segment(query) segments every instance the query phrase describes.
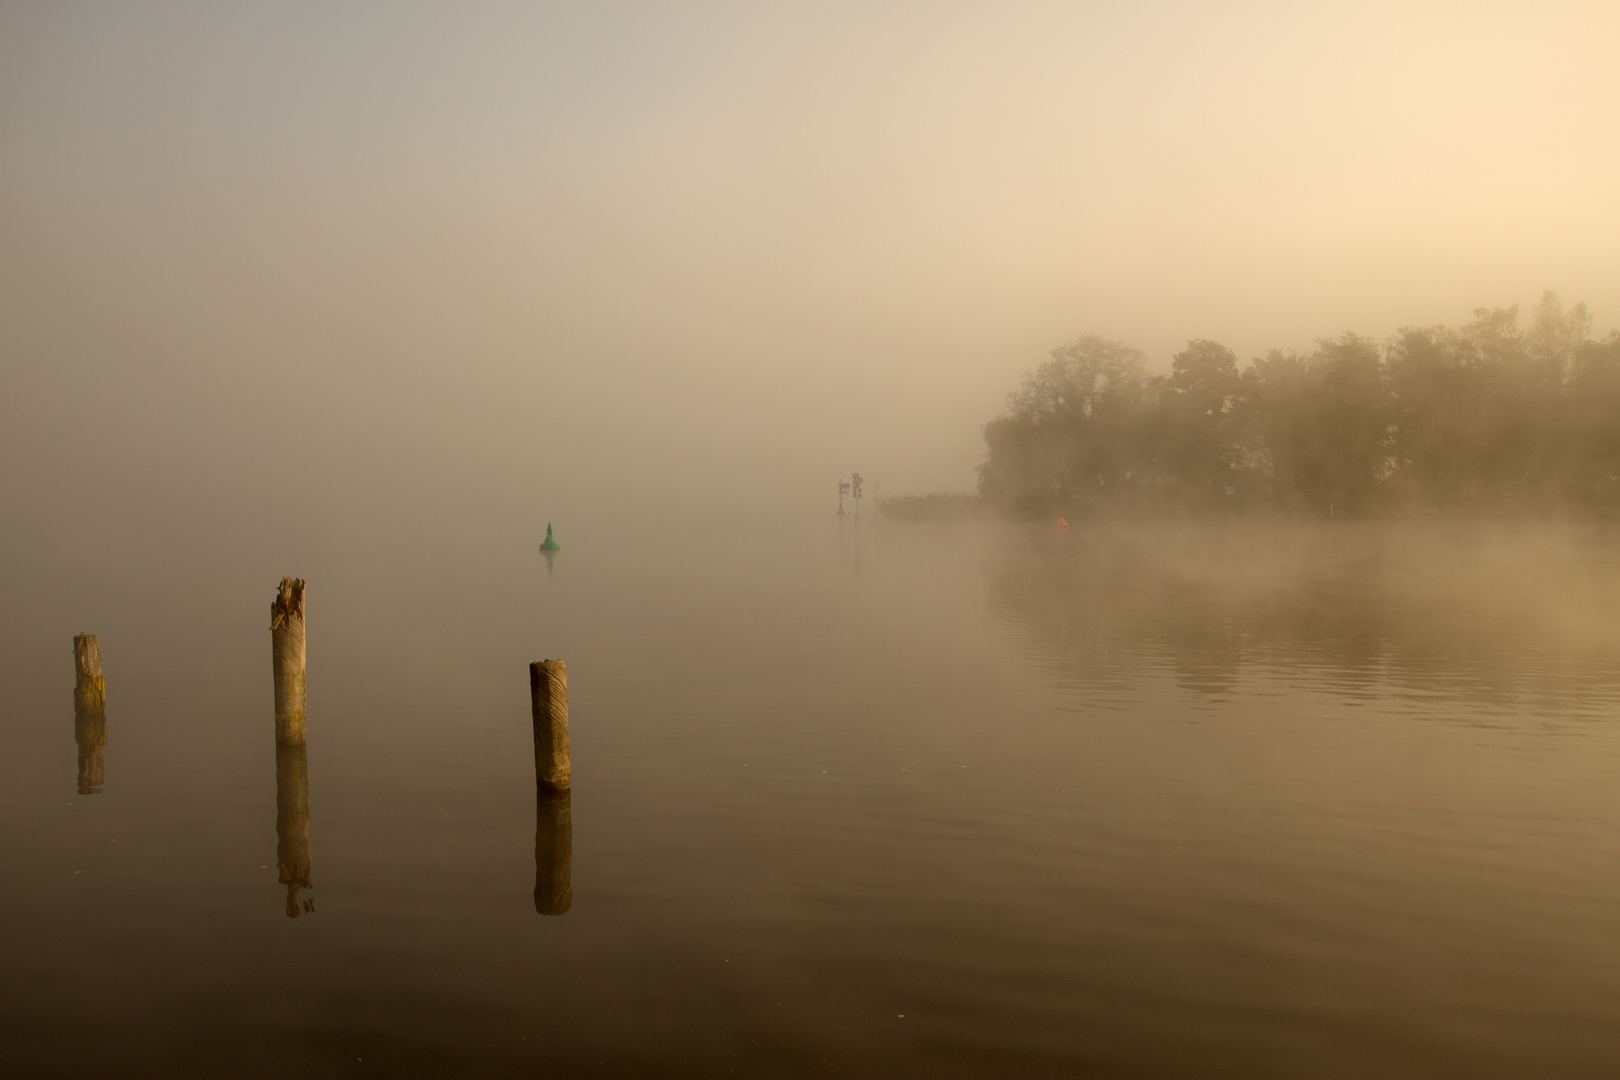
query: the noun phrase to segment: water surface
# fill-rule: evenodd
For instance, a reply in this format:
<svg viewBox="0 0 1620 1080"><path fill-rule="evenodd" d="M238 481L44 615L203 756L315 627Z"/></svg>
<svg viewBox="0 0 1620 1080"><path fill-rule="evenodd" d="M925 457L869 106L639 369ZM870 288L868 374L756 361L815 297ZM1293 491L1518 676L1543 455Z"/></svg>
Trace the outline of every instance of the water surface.
<svg viewBox="0 0 1620 1080"><path fill-rule="evenodd" d="M1612 1075L1620 1056L1620 747L1614 713L1620 693L1620 538L1597 527L1212 522L1199 525L912 525L868 515L864 521L558 523L564 550L549 569L527 532L493 525L285 552L268 543L155 545L94 560L32 551L9 589L0 642L0 847L6 866L0 1067L7 1075L410 1075L1445 1076ZM308 578L309 738L303 761L277 760L271 704L268 605L282 574ZM574 787L567 807L536 802L525 665L550 656L569 661ZM100 792L83 794L70 639L98 632L108 689ZM299 776L307 792L307 847L285 846ZM278 868L305 859L293 896Z"/></svg>

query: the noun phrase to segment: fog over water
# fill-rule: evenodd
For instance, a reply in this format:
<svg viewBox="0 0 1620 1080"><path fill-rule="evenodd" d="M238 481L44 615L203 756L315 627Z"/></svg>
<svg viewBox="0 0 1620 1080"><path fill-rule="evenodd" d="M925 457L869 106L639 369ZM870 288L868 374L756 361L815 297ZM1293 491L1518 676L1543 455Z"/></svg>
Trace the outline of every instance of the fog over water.
<svg viewBox="0 0 1620 1080"><path fill-rule="evenodd" d="M23 521L134 522L180 513L191 523L299 497L308 529L395 514L424 488L450 488L470 514L521 491L565 507L749 502L798 505L854 467L892 491L967 490L983 451L978 429L1053 345L1088 331L1143 347L1156 371L1193 336L1223 341L1243 359L1352 329L1380 340L1401 325L1461 324L1476 305L1532 305L1545 288L1593 309L1599 339L1617 326L1620 151L1604 134L1620 100L1606 50L1620 19L1608 6L1363 6L1338 14L1280 5L777 6L446 7L7 5L0 37L0 432L9 544Z"/></svg>
<svg viewBox="0 0 1620 1080"><path fill-rule="evenodd" d="M1620 776L1620 576L1606 409L1620 398L1620 152L1613 6L1172 4L237 5L0 5L0 850L12 886L0 891L0 1075L798 1075L831 1067L862 1076L1610 1076L1620 1055ZM1097 497L1092 460L1162 438L1164 376L1181 349L1240 363L1283 349L1268 378L1311 406L1343 397L1318 359L1338 347L1377 372L1405 339L1410 382L1475 362L1467 333L1395 339L1401 327L1469 326L1477 307L1534 309L1547 290L1591 317L1589 341L1566 345L1541 432L1578 414L1584 499L1531 501L1505 466L1354 509L1328 481L1270 501L1192 468L1153 476L1115 461L1142 499ZM1141 424L1071 469L1053 415L1086 431L1063 377L1021 382L1065 342L1129 360ZM874 496L974 490L988 423L1021 385L1042 389L1005 443L1072 486L1022 497L1023 518L944 498L883 514ZM284 574L308 580L308 746L276 746L267 608ZM568 660L573 792L537 797L526 665ZM1322 467L1314 411L1268 427L1256 392L1245 469L1277 447ZM105 709L74 679L84 633L98 635ZM1476 397L1505 431L1517 382L1500 377ZM1422 433L1474 432L1436 391ZM837 516L839 479L867 477L860 515ZM1375 438L1360 472L1391 475ZM1153 500L1177 482L1207 498Z"/></svg>

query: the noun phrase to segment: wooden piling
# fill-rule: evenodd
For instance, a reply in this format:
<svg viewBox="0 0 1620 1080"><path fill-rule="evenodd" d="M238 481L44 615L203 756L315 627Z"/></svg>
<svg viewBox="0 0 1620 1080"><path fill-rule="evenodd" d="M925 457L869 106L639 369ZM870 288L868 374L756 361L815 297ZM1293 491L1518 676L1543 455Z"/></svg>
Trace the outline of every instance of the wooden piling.
<svg viewBox="0 0 1620 1080"><path fill-rule="evenodd" d="M285 914L290 918L297 918L301 910L297 894L300 888L312 888L312 858L309 835L308 772L306 747L300 743L276 745L277 862L279 883L287 887Z"/></svg>
<svg viewBox="0 0 1620 1080"><path fill-rule="evenodd" d="M105 683L100 664L99 640L96 635L82 634L75 636L73 643L76 676L74 693L75 739L78 748L77 791L81 796L101 793L104 786L104 748L106 744Z"/></svg>
<svg viewBox="0 0 1620 1080"><path fill-rule="evenodd" d="M301 579L283 578L271 608L276 730L276 742L282 745L302 745L305 741L306 698L304 594L305 582Z"/></svg>
<svg viewBox="0 0 1620 1080"><path fill-rule="evenodd" d="M570 768L566 663L561 659L533 662L530 666L531 697L536 773L538 787L543 790L567 790L570 785Z"/></svg>
<svg viewBox="0 0 1620 1080"><path fill-rule="evenodd" d="M101 666L98 635L90 634L75 635L73 643L76 673L76 682L74 695L75 711L80 714L91 714L103 711L105 706L105 682L101 670Z"/></svg>
<svg viewBox="0 0 1620 1080"><path fill-rule="evenodd" d="M537 820L535 842L536 879L534 898L536 913L547 916L561 916L571 909L571 793L567 790L547 790L542 788L537 791Z"/></svg>

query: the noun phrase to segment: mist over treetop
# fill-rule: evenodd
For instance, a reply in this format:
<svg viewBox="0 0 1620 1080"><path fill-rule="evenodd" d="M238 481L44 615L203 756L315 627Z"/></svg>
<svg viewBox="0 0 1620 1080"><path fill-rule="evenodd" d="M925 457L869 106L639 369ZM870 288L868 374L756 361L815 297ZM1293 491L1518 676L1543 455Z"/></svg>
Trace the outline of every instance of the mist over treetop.
<svg viewBox="0 0 1620 1080"><path fill-rule="evenodd" d="M1463 327L1406 327L1382 343L1350 332L1321 340L1308 352L1273 350L1241 367L1234 352L1215 341L1196 339L1174 357L1168 376L1149 375L1141 350L1090 334L1061 346L1008 397L1007 411L983 426L988 455L980 468L979 493L998 504L1026 510L1131 503L1203 508L1289 507L1334 513L1417 508L1571 505L1604 510L1620 509L1620 332L1592 341L1591 316L1583 303L1568 309L1548 291L1525 328L1516 308L1479 308Z"/></svg>

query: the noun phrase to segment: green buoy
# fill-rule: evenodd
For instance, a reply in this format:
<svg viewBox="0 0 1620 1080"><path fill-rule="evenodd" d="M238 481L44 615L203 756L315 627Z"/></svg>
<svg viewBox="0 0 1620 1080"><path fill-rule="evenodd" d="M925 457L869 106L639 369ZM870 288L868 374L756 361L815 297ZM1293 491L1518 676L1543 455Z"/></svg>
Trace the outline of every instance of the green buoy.
<svg viewBox="0 0 1620 1080"><path fill-rule="evenodd" d="M552 526L548 522L546 536L540 545L540 550L545 551L553 551L560 550L560 546L553 537L552 532Z"/></svg>

